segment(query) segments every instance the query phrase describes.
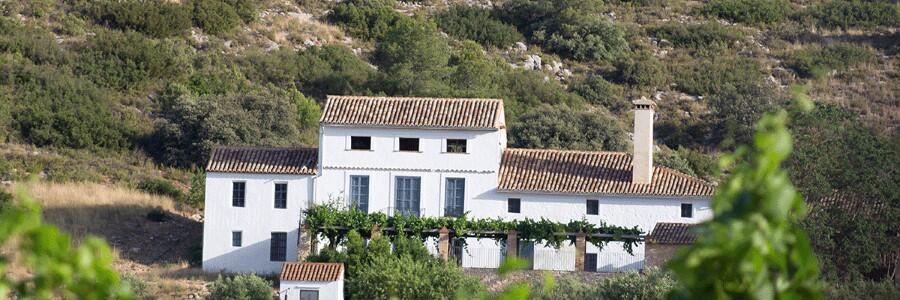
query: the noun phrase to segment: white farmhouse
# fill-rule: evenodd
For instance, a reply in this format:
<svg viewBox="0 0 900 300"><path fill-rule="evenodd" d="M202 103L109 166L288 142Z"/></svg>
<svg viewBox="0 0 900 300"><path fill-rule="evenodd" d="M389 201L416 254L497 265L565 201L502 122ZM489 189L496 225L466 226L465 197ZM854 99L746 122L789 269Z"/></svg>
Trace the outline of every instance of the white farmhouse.
<svg viewBox="0 0 900 300"><path fill-rule="evenodd" d="M562 222L584 218L591 222L639 228L648 233L658 223L698 223L711 217L709 201L714 185L665 167L653 165L653 123L655 104L647 99L635 100L634 153L507 148L503 100L340 96L329 96L320 123L319 149L221 147L214 149L207 167L203 259L203 268L208 271L277 273L285 262L296 261L298 232L302 211L314 204L339 200L368 212L401 213L425 216L458 216L465 212L475 218L545 218ZM643 268L644 248L639 245L630 255L616 242L601 250L589 244L584 258L586 270L609 271L637 270ZM556 249L523 242L518 253L532 257L535 269L575 270L575 247L568 246ZM497 267L503 258L503 246L491 241L470 239L465 251L457 251L462 267Z"/></svg>

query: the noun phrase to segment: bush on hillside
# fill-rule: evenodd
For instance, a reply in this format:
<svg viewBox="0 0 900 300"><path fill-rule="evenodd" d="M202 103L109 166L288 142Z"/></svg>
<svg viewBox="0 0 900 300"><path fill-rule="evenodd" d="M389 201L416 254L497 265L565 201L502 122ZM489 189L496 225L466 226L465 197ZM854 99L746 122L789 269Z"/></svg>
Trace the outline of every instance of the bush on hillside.
<svg viewBox="0 0 900 300"><path fill-rule="evenodd" d="M368 40L379 40L384 37L396 22L407 17L393 10L394 0L378 0L374 1L356 0L352 0L336 4L326 18L331 22L341 25L347 32L356 37Z"/></svg>
<svg viewBox="0 0 900 300"><path fill-rule="evenodd" d="M575 110L564 106L552 107L546 105L523 114L510 126L510 146L520 148L539 148L562 149L621 151L626 151L630 143L627 135L615 118L605 111L591 111Z"/></svg>
<svg viewBox="0 0 900 300"><path fill-rule="evenodd" d="M790 3L784 0L714 0L707 3L700 11L705 14L711 15L734 22L753 24L768 24L784 21L791 12L791 8Z"/></svg>
<svg viewBox="0 0 900 300"><path fill-rule="evenodd" d="M37 64L43 64L48 63L53 64L62 62L64 58L64 53L60 47L56 42L55 37L52 32L36 27L24 25L21 22L11 18L0 17L0 52L15 53L20 54Z"/></svg>
<svg viewBox="0 0 900 300"><path fill-rule="evenodd" d="M676 89L688 94L706 96L720 93L727 88L737 86L751 86L760 85L765 79L762 69L755 60L747 58L721 57L713 57L713 58L696 61L690 61L674 66L672 71L673 81L677 84Z"/></svg>
<svg viewBox="0 0 900 300"><path fill-rule="evenodd" d="M649 29L649 33L657 38L670 41L675 47L695 49L703 49L711 47L716 47L727 48L735 42L743 39L743 33L732 27L727 27L716 22L708 22L697 24L685 24L673 22L668 22L663 25Z"/></svg>
<svg viewBox="0 0 900 300"><path fill-rule="evenodd" d="M449 71L448 65L450 56L450 49L447 39L440 35L435 23L419 18L404 18L395 23L376 46L373 61L386 76L384 78L387 84L386 93L396 95L406 95L435 96L450 92L442 80Z"/></svg>
<svg viewBox="0 0 900 300"><path fill-rule="evenodd" d="M751 142L756 123L764 113L774 110L780 102L772 87L766 82L745 82L735 85L726 85L716 93L709 95L708 104L711 114L707 121L710 122L715 141L723 148L729 149L741 144L746 144Z"/></svg>
<svg viewBox="0 0 900 300"><path fill-rule="evenodd" d="M300 134L301 130L297 107L291 99L290 93L282 90L259 89L243 93L233 93L222 95L194 95L181 85L172 85L160 95L161 118L157 120L155 133L153 139L159 144L151 145L148 150L157 155L162 161L179 166L203 165L213 146L222 145L289 146L301 143Z"/></svg>
<svg viewBox="0 0 900 300"><path fill-rule="evenodd" d="M273 289L270 282L254 274L240 274L227 277L220 276L212 283L208 286L210 299L233 300L271 300L273 296Z"/></svg>
<svg viewBox="0 0 900 300"><path fill-rule="evenodd" d="M94 149L123 149L129 147L129 139L135 132L133 124L123 118L122 113L111 110L113 102L105 91L98 89L94 84L48 65L34 65L26 59L0 55L0 90L10 91L6 96L10 99L9 114L11 118L9 125L21 140L39 146L51 146Z"/></svg>
<svg viewBox="0 0 900 300"><path fill-rule="evenodd" d="M296 55L298 69L297 78L298 85L303 92L312 96L322 98L326 95L342 95L363 94L370 90L368 86L375 76L376 72L372 67L358 57L347 47L335 45L328 45L317 47L311 47Z"/></svg>
<svg viewBox="0 0 900 300"><path fill-rule="evenodd" d="M624 89L620 86L608 81L599 75L593 75L585 79L574 84L572 87L573 92L581 96L590 104L602 106L613 112L621 112L627 110L631 104L624 98Z"/></svg>
<svg viewBox="0 0 900 300"><path fill-rule="evenodd" d="M141 87L150 81L157 79L171 78L186 71L190 58L189 48L183 42L172 40L162 40L148 39L134 32L123 32L112 30L97 30L95 37L89 38L85 45L80 48L75 69L76 73L85 77L103 87L125 90Z"/></svg>
<svg viewBox="0 0 900 300"><path fill-rule="evenodd" d="M665 86L668 79L668 75L664 66L661 62L652 55L646 52L643 52L616 63L619 73L619 79L624 83L639 89L652 91Z"/></svg>
<svg viewBox="0 0 900 300"><path fill-rule="evenodd" d="M863 63L872 62L875 58L875 52L870 48L854 44L846 43L837 43L825 46L812 45L792 53L785 62L787 66L797 72L801 77L810 78L823 78L833 71L844 71L853 66Z"/></svg>
<svg viewBox="0 0 900 300"><path fill-rule="evenodd" d="M196 26L211 34L216 34L230 31L241 23L241 18L232 6L221 0L194 0L193 21Z"/></svg>
<svg viewBox="0 0 900 300"><path fill-rule="evenodd" d="M543 72L524 70L511 70L506 73L502 81L501 94L504 100L507 120L515 120L520 113L533 110L532 108L541 106L542 104L559 105L566 105L572 107L579 107L584 104L584 99L573 93L567 92L563 86L554 81L547 80Z"/></svg>
<svg viewBox="0 0 900 300"><path fill-rule="evenodd" d="M496 95L497 85L502 79L503 73L503 69L497 65L506 63L492 60L484 54L483 49L479 44L473 41L468 40L463 42L456 52L451 56L449 64L452 70L447 81L452 88L456 91L453 95L464 97L491 97Z"/></svg>
<svg viewBox="0 0 900 300"><path fill-rule="evenodd" d="M451 35L460 39L467 39L475 41L487 47L496 47L503 48L508 47L517 41L521 41L525 38L519 33L515 27L492 17L490 10L474 6L464 5L455 5L448 10L436 16L436 20L441 29Z"/></svg>
<svg viewBox="0 0 900 300"><path fill-rule="evenodd" d="M536 288L537 292L531 299L612 299L639 300L666 299L667 294L674 289L676 282L669 273L659 269L651 268L646 270L644 274L640 274L633 272L621 273L602 280L598 283L585 280L576 276L566 276L562 278L554 289L548 291Z"/></svg>
<svg viewBox="0 0 900 300"><path fill-rule="evenodd" d="M85 2L80 9L82 13L98 23L114 28L124 30L134 30L158 38L168 37L182 34L191 27L191 6L163 0L140 1L134 0L119 1L115 0L99 0L101 1Z"/></svg>
<svg viewBox="0 0 900 300"><path fill-rule="evenodd" d="M559 31L546 33L549 35L544 44L547 49L559 55L580 60L614 60L624 56L629 49L623 29L612 22L596 19L587 22L575 24L563 24Z"/></svg>
<svg viewBox="0 0 900 300"><path fill-rule="evenodd" d="M223 0L228 4L234 9L237 14L243 21L248 23L253 21L257 19L257 10L253 0Z"/></svg>
<svg viewBox="0 0 900 300"><path fill-rule="evenodd" d="M831 300L851 300L860 299L862 294L869 299L900 299L900 286L888 280L882 281L874 281L856 280L854 281L847 281L829 282L824 289L825 298Z"/></svg>
<svg viewBox="0 0 900 300"><path fill-rule="evenodd" d="M173 199L177 201L182 199L184 193L173 184L169 181L161 178L153 178L149 179L146 179L140 182L137 186L138 189L147 193L171 197Z"/></svg>
<svg viewBox="0 0 900 300"><path fill-rule="evenodd" d="M891 3L887 1L863 1L855 0L851 1L837 0L831 0L809 7L803 15L810 17L820 26L828 28L838 28L843 29L858 28L869 28L881 26L887 27L900 26L900 8L895 3Z"/></svg>

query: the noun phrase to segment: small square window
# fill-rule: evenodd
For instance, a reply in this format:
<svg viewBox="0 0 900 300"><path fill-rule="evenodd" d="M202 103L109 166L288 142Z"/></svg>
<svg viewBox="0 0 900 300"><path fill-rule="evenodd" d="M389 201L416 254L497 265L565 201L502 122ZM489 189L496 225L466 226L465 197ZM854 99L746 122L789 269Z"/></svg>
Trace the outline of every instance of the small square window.
<svg viewBox="0 0 900 300"><path fill-rule="evenodd" d="M517 198L509 198L508 201L508 212L511 213L520 213L521 211L520 207L521 203L521 199Z"/></svg>
<svg viewBox="0 0 900 300"><path fill-rule="evenodd" d="M399 138L399 150L402 151L419 151L419 139L417 138Z"/></svg>
<svg viewBox="0 0 900 300"><path fill-rule="evenodd" d="M371 137L365 136L351 136L351 147L349 147L353 150L371 150Z"/></svg>
<svg viewBox="0 0 900 300"><path fill-rule="evenodd" d="M681 217L686 218L692 218L693 216L693 211L692 204L688 203L682 203L681 206Z"/></svg>
<svg viewBox="0 0 900 300"><path fill-rule="evenodd" d="M586 213L589 215L599 215L599 201L595 199L589 199L587 200L586 201Z"/></svg>
<svg viewBox="0 0 900 300"><path fill-rule="evenodd" d="M446 143L446 152L451 153L467 153L467 140L463 139L447 139Z"/></svg>
<svg viewBox="0 0 900 300"><path fill-rule="evenodd" d="M242 232L240 231L233 231L232 234L232 246L235 247L241 247L242 245Z"/></svg>

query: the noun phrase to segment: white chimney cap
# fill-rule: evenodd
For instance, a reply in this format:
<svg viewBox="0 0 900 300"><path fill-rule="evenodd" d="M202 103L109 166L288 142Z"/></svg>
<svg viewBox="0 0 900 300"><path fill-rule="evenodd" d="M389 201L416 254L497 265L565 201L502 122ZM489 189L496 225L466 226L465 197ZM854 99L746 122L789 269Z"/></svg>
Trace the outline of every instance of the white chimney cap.
<svg viewBox="0 0 900 300"><path fill-rule="evenodd" d="M654 109L654 111L656 107L656 103L646 97L642 96L640 99L634 100L632 102L635 106L636 109Z"/></svg>

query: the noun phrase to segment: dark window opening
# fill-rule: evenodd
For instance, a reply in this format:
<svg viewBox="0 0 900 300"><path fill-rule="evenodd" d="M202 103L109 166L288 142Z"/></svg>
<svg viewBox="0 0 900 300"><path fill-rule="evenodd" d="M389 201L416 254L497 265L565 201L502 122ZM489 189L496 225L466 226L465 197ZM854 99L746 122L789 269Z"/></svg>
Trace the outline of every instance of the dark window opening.
<svg viewBox="0 0 900 300"><path fill-rule="evenodd" d="M445 216L452 217L459 217L463 215L464 209L465 179L463 178L446 178L446 201Z"/></svg>
<svg viewBox="0 0 900 300"><path fill-rule="evenodd" d="M287 242L286 244L287 232L271 232L270 249L270 261L286 261L286 250Z"/></svg>
<svg viewBox="0 0 900 300"><path fill-rule="evenodd" d="M466 153L467 151L467 140L463 139L447 139L446 152L451 153Z"/></svg>
<svg viewBox="0 0 900 300"><path fill-rule="evenodd" d="M233 194L232 205L235 207L244 207L245 203L246 183L244 182L233 182Z"/></svg>
<svg viewBox="0 0 900 300"><path fill-rule="evenodd" d="M402 151L419 151L419 139L417 138L399 138L399 150Z"/></svg>
<svg viewBox="0 0 900 300"><path fill-rule="evenodd" d="M281 209L285 209L287 205L287 183L275 183L275 193L274 202L275 208Z"/></svg>
<svg viewBox="0 0 900 300"><path fill-rule="evenodd" d="M582 271L591 272L597 272L597 263L598 255L595 253L587 253L585 254L584 263L584 270Z"/></svg>
<svg viewBox="0 0 900 300"><path fill-rule="evenodd" d="M688 203L682 203L681 206L681 217L686 218L691 218L693 217L693 213L692 204Z"/></svg>
<svg viewBox="0 0 900 300"><path fill-rule="evenodd" d="M351 136L351 149L354 150L371 150L371 137L365 136Z"/></svg>
<svg viewBox="0 0 900 300"><path fill-rule="evenodd" d="M232 246L235 247L240 247L242 244L242 232L240 231L233 231L232 234Z"/></svg>
<svg viewBox="0 0 900 300"><path fill-rule="evenodd" d="M508 201L508 212L511 213L520 213L521 209L520 210L521 200L517 198L509 198Z"/></svg>
<svg viewBox="0 0 900 300"><path fill-rule="evenodd" d="M299 300L319 300L319 294L317 290L301 290L299 294ZM285 299L287 300L287 296Z"/></svg>
<svg viewBox="0 0 900 300"><path fill-rule="evenodd" d="M369 188L369 176L350 176L350 194L349 192L350 199L351 209L355 209L364 212L368 212Z"/></svg>
<svg viewBox="0 0 900 300"><path fill-rule="evenodd" d="M589 215L599 215L599 201L595 199L589 199L587 200L586 201L586 213Z"/></svg>

